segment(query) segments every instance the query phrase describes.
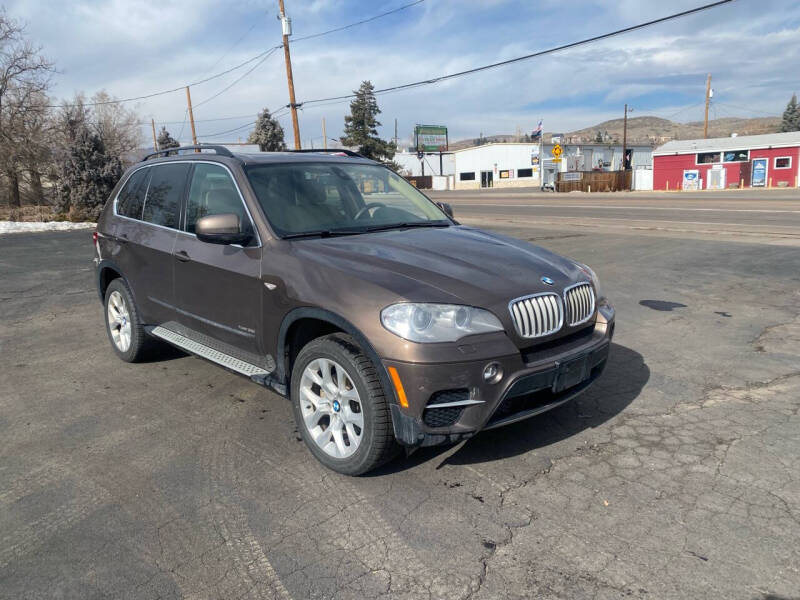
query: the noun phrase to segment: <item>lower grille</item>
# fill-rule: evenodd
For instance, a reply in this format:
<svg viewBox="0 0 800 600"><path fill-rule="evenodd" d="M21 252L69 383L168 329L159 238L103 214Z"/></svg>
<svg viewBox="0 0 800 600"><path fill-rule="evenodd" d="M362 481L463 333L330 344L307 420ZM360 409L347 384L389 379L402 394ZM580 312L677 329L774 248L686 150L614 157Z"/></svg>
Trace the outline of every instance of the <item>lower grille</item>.
<svg viewBox="0 0 800 600"><path fill-rule="evenodd" d="M433 428L450 426L456 422L463 411L463 407L446 407L444 408L429 408L425 410L423 418L424 423L429 427Z"/></svg>
<svg viewBox="0 0 800 600"><path fill-rule="evenodd" d="M553 405L587 387L600 375L606 364L610 345L606 344L585 356L585 379L573 383L568 379L570 374L576 372L569 369L559 371L558 367L522 377L513 383L487 423L488 428L522 413L530 416L550 409ZM568 387L557 385L558 379L563 377ZM563 364L568 366L570 362L583 360L579 357Z"/></svg>
<svg viewBox="0 0 800 600"><path fill-rule="evenodd" d="M455 389L438 392L433 394L423 414L423 421L427 426L432 428L441 427L446 427L454 424L460 417L464 409L464 406L448 406L437 408L436 404L446 404L456 402L465 402L469 400L469 390L465 389Z"/></svg>

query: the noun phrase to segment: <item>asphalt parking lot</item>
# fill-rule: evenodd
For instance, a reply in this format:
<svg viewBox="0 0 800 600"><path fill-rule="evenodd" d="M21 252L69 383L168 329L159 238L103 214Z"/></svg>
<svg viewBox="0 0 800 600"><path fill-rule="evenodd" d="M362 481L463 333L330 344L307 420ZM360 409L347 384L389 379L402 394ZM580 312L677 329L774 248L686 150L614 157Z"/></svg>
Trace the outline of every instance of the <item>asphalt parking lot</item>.
<svg viewBox="0 0 800 600"><path fill-rule="evenodd" d="M712 195L541 195L496 192L433 194L452 203L459 219L537 243L592 265L617 309L616 335L605 375L579 399L548 414L478 436L458 446L421 450L363 478L346 478L326 470L311 457L296 432L289 403L271 393L199 359L167 350L153 363L130 365L116 359L109 347L93 279L91 235L89 231L0 235L0 597L7 598L674 598L800 599L800 192Z"/></svg>

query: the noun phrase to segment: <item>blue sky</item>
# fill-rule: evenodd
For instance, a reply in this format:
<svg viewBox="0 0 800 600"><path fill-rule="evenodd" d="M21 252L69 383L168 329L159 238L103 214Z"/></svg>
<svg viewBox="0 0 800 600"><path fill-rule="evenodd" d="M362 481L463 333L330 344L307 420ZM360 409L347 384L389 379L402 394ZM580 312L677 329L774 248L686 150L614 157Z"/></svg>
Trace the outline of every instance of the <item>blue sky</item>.
<svg viewBox="0 0 800 600"><path fill-rule="evenodd" d="M715 93L711 117L779 115L799 83L800 47L800 3L787 0L738 0L719 8L609 40L455 80L379 97L384 137L392 137L396 117L401 138L408 139L415 123L446 124L453 139L531 130L542 117L547 131L568 131L620 116L625 101L635 108L634 115L655 115L685 121L701 119L706 72L712 72ZM297 101L346 94L368 78L379 88L415 81L529 53L698 6L709 0L568 0L428 0L384 18L345 31L291 45ZM52 96L63 99L80 90L90 94L102 88L120 98L176 87L226 69L280 43L277 0L226 2L216 0L71 2L19 0L5 4L9 15L26 23L29 35L58 66ZM195 109L198 133L206 141L233 141L247 136L247 128L213 137L215 133L237 128L253 120L263 106L275 110L288 103L283 56L280 49L233 88ZM410 0L375 2L359 0L285 0L296 38L350 23L407 4ZM182 91L132 104L144 119L152 117L186 142L190 136L185 117L185 96ZM304 107L299 114L302 143L321 145L321 120L325 117L329 137L339 137L348 103ZM243 74L249 67L191 89L196 106ZM291 144L291 123L287 114L280 118Z"/></svg>

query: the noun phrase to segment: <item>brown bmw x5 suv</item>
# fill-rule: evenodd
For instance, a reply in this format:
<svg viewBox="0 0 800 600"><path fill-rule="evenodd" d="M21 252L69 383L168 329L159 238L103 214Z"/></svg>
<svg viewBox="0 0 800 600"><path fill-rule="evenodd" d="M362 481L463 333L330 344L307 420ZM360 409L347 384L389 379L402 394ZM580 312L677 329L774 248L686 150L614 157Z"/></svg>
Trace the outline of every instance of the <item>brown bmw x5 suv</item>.
<svg viewBox="0 0 800 600"><path fill-rule="evenodd" d="M266 386L291 400L297 425L311 452L328 467L346 474L363 474L391 458L402 445L408 448L454 442L543 412L570 400L589 386L604 369L614 328L614 310L589 267L519 240L457 224L448 205L435 203L389 169L350 152L301 152L234 154L221 146L198 146L154 154L125 172L104 209L95 233L97 282L112 350L122 359L133 363L143 358L154 343L166 342Z"/></svg>

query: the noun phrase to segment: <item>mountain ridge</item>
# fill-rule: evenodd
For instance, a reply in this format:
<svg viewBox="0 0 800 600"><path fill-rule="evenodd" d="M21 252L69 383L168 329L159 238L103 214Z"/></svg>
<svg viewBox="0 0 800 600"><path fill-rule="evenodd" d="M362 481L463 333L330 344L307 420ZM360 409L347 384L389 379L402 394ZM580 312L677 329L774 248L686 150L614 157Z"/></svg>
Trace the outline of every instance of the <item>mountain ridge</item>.
<svg viewBox="0 0 800 600"><path fill-rule="evenodd" d="M657 146L672 140L703 138L703 121L681 123L658 117L646 116L628 117L628 131L627 140L629 144L646 144ZM769 117L747 118L727 117L709 120L708 138L727 137L734 133L738 135L754 135L779 132L781 121L779 116ZM623 136L623 119L619 118L605 121L592 126L562 134L562 143L597 143L598 132L602 138L602 143L621 143ZM518 136L511 134L499 134L479 138L467 139L451 142L450 151L471 147L481 143L500 142L530 141L529 136ZM551 142L553 132L545 132L543 136L545 144Z"/></svg>

